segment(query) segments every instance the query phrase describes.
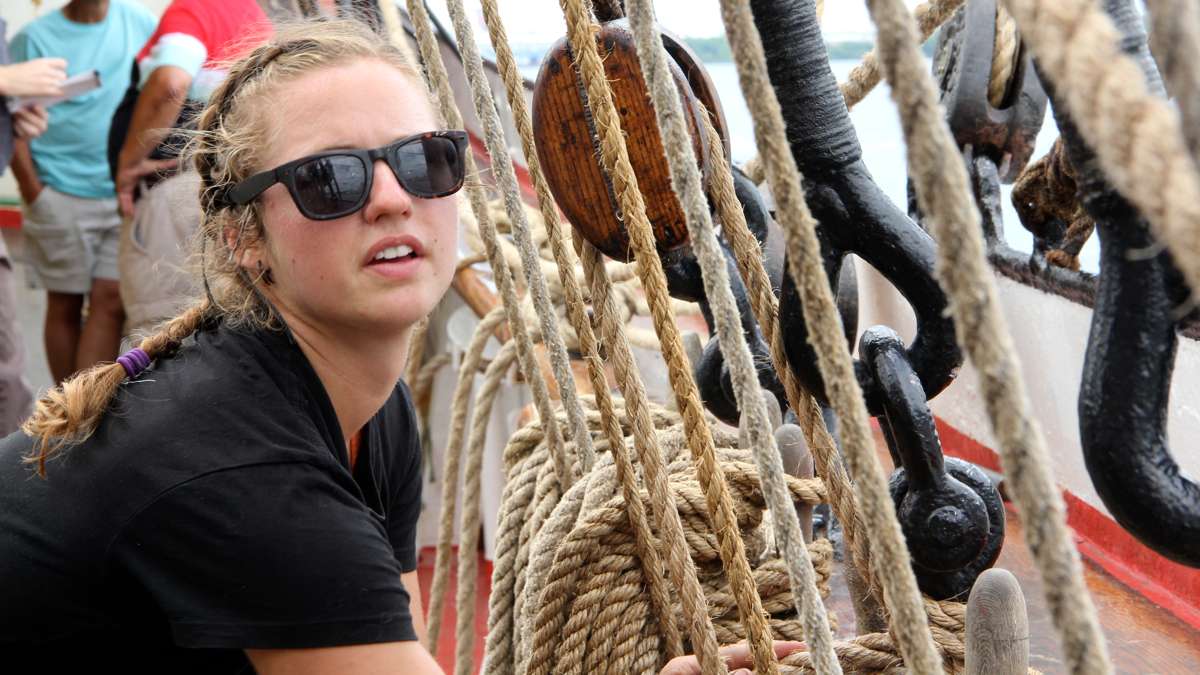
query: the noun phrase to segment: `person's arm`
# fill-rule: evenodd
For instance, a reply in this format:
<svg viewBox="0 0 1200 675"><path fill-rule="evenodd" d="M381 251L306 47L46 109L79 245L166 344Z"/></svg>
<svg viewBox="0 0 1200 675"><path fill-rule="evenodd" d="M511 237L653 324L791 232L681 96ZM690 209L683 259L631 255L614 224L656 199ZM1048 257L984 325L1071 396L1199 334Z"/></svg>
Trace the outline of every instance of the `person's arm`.
<svg viewBox="0 0 1200 675"><path fill-rule="evenodd" d="M154 69L140 93L133 113L128 132L118 158L116 181L116 190L122 212L126 215L131 215L133 203L132 196L137 183L142 177L173 165L175 160L154 161L149 159L149 155L163 140L174 125L181 112L192 81L192 74L179 66L163 65Z"/></svg>
<svg viewBox="0 0 1200 675"><path fill-rule="evenodd" d="M0 65L0 96L58 96L62 94L61 85L66 79L66 60L59 58L38 58L9 65Z"/></svg>
<svg viewBox="0 0 1200 675"><path fill-rule="evenodd" d="M37 173L30 149L28 140L15 140L11 167L18 186L21 198L26 204L32 204L37 198L44 186Z"/></svg>
<svg viewBox="0 0 1200 675"><path fill-rule="evenodd" d="M430 654L419 643L410 641L342 647L313 649L246 650L247 654L258 675L394 675L398 673L417 675L439 675L443 672Z"/></svg>
<svg viewBox="0 0 1200 675"><path fill-rule="evenodd" d="M420 588L418 571L401 574L402 583L410 598L409 604L413 627L419 641L423 644L427 635L427 630Z"/></svg>

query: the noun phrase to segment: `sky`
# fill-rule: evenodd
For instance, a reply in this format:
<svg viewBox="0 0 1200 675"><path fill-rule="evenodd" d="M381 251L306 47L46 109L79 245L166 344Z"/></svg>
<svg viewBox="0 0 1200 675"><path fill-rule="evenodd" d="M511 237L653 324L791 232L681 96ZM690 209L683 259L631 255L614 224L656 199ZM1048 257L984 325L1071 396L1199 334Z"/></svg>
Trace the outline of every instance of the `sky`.
<svg viewBox="0 0 1200 675"><path fill-rule="evenodd" d="M534 43L549 42L561 37L565 30L558 0L498 0L503 21L512 43ZM665 28L679 35L691 37L708 37L724 33L717 0L658 0L654 3L659 21ZM829 39L872 39L874 31L864 0L826 0L822 27ZM429 5L445 25L449 24L444 0L429 0ZM480 26L482 22L479 0L464 0L469 13ZM904 0L911 9L922 0Z"/></svg>

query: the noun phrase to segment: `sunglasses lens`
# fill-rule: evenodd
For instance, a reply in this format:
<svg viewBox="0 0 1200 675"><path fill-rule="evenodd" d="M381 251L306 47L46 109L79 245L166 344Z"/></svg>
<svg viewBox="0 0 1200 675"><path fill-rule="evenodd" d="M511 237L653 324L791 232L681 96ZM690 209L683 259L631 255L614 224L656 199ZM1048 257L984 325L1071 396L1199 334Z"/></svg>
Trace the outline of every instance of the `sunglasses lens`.
<svg viewBox="0 0 1200 675"><path fill-rule="evenodd" d="M464 176L464 162L456 142L449 138L434 136L413 141L399 146L396 150L395 166L398 167L397 176L401 184L412 194L419 197L431 197L442 196L453 192L461 187Z"/></svg>
<svg viewBox="0 0 1200 675"><path fill-rule="evenodd" d="M297 199L310 213L320 216L330 216L351 212L362 200L367 184L367 170L362 160L352 155L334 155L317 158L295 167L294 182Z"/></svg>

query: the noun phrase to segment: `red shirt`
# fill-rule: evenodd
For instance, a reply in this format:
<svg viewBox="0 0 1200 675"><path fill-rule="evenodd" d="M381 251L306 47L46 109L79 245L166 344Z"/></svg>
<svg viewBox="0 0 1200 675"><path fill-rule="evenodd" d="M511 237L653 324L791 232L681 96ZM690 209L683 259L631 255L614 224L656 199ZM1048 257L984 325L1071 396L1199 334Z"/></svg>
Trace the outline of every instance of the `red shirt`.
<svg viewBox="0 0 1200 675"><path fill-rule="evenodd" d="M225 77L229 63L259 45L271 35L272 29L270 22L256 0L174 0L164 12L154 33L137 55L142 86L155 68L165 65L180 66L194 77L188 98L204 101Z"/></svg>

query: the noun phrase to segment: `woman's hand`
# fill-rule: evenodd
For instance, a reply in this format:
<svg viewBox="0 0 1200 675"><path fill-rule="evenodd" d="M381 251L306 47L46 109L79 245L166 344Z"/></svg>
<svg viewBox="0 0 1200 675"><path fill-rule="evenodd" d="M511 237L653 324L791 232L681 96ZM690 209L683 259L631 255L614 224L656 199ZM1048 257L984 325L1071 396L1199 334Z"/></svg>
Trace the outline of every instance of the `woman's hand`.
<svg viewBox="0 0 1200 675"><path fill-rule="evenodd" d="M721 648L720 653L731 671L731 675L749 675L752 664L748 643L743 642ZM700 675L701 669L697 657L693 655L674 658L660 671L660 675ZM806 649L806 645L802 642L784 641L774 641L773 646L777 657L781 658L794 652Z"/></svg>
<svg viewBox="0 0 1200 675"><path fill-rule="evenodd" d="M28 140L38 137L47 130L49 122L48 112L41 106L32 106L12 113L14 135L19 139Z"/></svg>
<svg viewBox="0 0 1200 675"><path fill-rule="evenodd" d="M66 71L67 61L60 58L40 58L11 65L0 66L0 95L11 96L58 96L62 94L61 85L66 79Z"/></svg>
<svg viewBox="0 0 1200 675"><path fill-rule="evenodd" d="M155 173L172 169L178 166L178 158L156 160L145 158L133 163L127 163L122 157L119 161L115 184L119 210L122 216L130 218L134 215L134 192L139 182L142 178Z"/></svg>

